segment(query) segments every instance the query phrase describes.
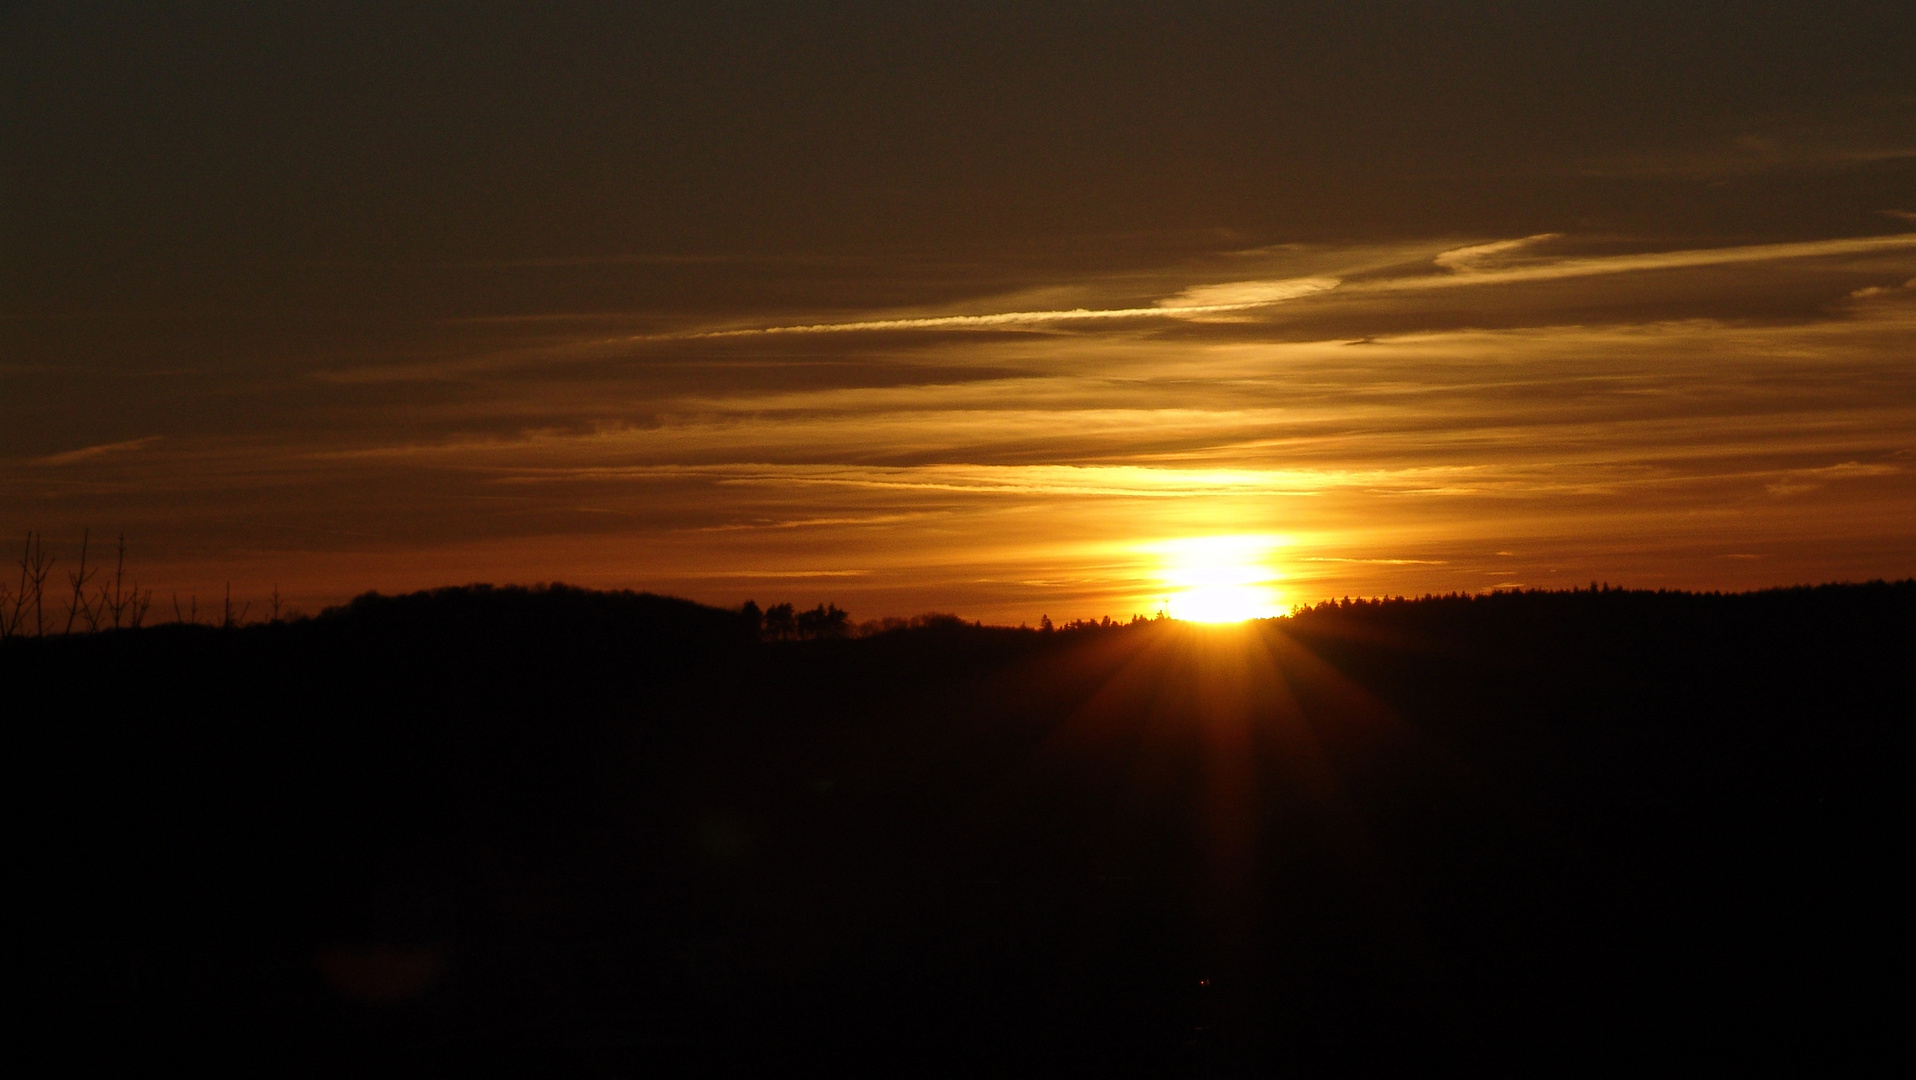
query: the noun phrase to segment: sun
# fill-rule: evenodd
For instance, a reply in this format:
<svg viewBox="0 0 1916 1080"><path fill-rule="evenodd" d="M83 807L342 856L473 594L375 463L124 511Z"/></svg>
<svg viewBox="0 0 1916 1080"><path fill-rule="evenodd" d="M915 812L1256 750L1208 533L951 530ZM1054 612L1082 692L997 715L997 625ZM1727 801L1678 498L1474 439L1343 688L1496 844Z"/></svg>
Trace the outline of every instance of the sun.
<svg viewBox="0 0 1916 1080"><path fill-rule="evenodd" d="M1145 547L1159 563L1157 575L1168 593L1168 615L1179 620L1210 623L1236 622L1282 615L1281 595L1273 584L1280 577L1270 564L1273 550L1286 544L1285 538L1265 535L1215 535L1162 541Z"/></svg>

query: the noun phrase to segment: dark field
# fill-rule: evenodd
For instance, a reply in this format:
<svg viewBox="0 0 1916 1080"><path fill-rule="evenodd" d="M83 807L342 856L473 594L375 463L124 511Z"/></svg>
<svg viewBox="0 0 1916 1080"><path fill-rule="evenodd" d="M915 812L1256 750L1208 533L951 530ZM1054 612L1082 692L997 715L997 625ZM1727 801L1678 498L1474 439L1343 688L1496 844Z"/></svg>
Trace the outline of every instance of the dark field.
<svg viewBox="0 0 1916 1080"><path fill-rule="evenodd" d="M740 1065L979 1074L1364 1072L1379 1064L1491 1058L1559 1072L1601 1061L1711 1066L1746 1057L1830 1064L1877 1051L1910 1017L1907 863L1916 581L1719 596L1614 591L1503 595L1321 608L1290 619L1221 630L1168 622L1043 633L940 623L858 639L760 643L737 614L651 596L471 589L359 602L311 621L228 630L181 627L13 642L0 650L6 718L15 983L30 1005L15 1018L76 1062L99 1055L339 1074L369 1067L619 1075Z"/></svg>

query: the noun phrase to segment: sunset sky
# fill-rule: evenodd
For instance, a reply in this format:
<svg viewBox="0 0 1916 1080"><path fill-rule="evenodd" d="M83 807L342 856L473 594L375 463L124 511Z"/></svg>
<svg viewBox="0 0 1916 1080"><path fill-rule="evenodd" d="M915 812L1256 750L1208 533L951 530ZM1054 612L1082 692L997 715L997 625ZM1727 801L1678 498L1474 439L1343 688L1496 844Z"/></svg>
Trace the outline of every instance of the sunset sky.
<svg viewBox="0 0 1916 1080"><path fill-rule="evenodd" d="M714 604L833 601L861 618L939 610L996 623L1147 613L1241 618L1331 597L1581 585L1726 589L1916 575L1916 4L1505 4L457 4L453 6L11 4L0 18L0 533L44 532L67 566L83 529L128 536L134 568L162 596L284 593L309 611L366 590L549 580L673 593Z"/></svg>

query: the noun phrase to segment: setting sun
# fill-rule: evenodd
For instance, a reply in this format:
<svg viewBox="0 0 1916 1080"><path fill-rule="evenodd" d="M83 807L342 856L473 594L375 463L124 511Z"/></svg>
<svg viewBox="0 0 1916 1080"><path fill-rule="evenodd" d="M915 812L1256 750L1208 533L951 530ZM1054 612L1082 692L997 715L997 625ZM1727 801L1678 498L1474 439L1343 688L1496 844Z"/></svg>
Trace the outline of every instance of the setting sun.
<svg viewBox="0 0 1916 1080"><path fill-rule="evenodd" d="M1168 613L1175 618L1197 622L1224 623L1282 615L1279 592L1272 584L1280 575L1271 567L1271 552L1286 543L1285 538L1263 535L1228 535L1185 538L1153 544L1146 549L1160 561L1159 577L1167 591Z"/></svg>

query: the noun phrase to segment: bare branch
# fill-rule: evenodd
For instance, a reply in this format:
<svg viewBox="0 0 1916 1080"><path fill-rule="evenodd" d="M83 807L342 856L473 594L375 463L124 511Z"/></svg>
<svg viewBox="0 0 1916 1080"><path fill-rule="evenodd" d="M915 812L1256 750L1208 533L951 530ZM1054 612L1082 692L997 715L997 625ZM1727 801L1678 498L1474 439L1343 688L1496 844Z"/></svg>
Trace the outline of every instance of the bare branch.
<svg viewBox="0 0 1916 1080"><path fill-rule="evenodd" d="M85 593L86 586L97 573L97 568L89 572L87 563L90 543L90 528L83 531L82 547L77 570L66 572L72 591L67 603L67 615L62 631L63 636L71 634L75 619L85 615L89 617Z"/></svg>
<svg viewBox="0 0 1916 1080"><path fill-rule="evenodd" d="M101 604L106 614L110 614L112 627L116 629L121 627L123 618L128 606L129 598L124 589L124 566L126 550L125 535L122 531L119 535L116 550L116 560L110 593L103 585Z"/></svg>
<svg viewBox="0 0 1916 1080"><path fill-rule="evenodd" d="M42 535L30 531L22 561L22 577L25 584L22 591L23 603L29 588L34 611L35 637L44 636L46 629L44 605L44 587L46 579L57 559L46 554Z"/></svg>
<svg viewBox="0 0 1916 1080"><path fill-rule="evenodd" d="M230 581L225 584L225 594L223 604L222 618L220 624L222 628L233 628L239 626L243 621L247 612L250 608L250 602L246 603L236 615L231 598L231 586Z"/></svg>
<svg viewBox="0 0 1916 1080"><path fill-rule="evenodd" d="M23 624L28 598L28 579L29 557L32 546L33 533L29 531L19 564L20 568L19 586L13 593L13 610L9 613L4 626L6 636L10 637L20 629Z"/></svg>

